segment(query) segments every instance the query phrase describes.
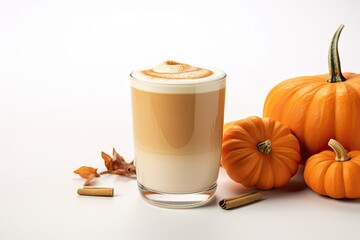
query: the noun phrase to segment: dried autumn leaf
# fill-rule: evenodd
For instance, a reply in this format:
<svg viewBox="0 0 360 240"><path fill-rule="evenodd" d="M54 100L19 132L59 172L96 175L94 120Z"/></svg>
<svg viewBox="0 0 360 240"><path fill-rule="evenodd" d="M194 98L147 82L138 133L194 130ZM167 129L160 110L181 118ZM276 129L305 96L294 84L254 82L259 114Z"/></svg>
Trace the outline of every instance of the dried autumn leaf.
<svg viewBox="0 0 360 240"><path fill-rule="evenodd" d="M107 170L113 171L114 169L113 165L113 161L112 157L105 153L106 152L101 152L101 155L104 161L105 167L106 165Z"/></svg>
<svg viewBox="0 0 360 240"><path fill-rule="evenodd" d="M100 176L96 173L97 174L92 173L94 174L90 174L86 180L84 184L84 186L89 186L94 178L98 177Z"/></svg>
<svg viewBox="0 0 360 240"><path fill-rule="evenodd" d="M127 171L132 175L136 175L136 169L134 165L134 161L133 161L127 165Z"/></svg>
<svg viewBox="0 0 360 240"><path fill-rule="evenodd" d="M113 162L114 170L119 169L124 169L126 168L124 163L126 163L124 159L121 155L116 152L115 148L113 148Z"/></svg>
<svg viewBox="0 0 360 240"><path fill-rule="evenodd" d="M136 170L133 162L129 163L127 163L121 155L117 153L115 149L113 147L113 157L111 157L107 154L103 152L101 153L103 160L104 158L105 166L107 167L107 171L104 171L100 173L100 175L107 174L107 173L112 174L122 175L130 177L132 177L136 175Z"/></svg>
<svg viewBox="0 0 360 240"><path fill-rule="evenodd" d="M121 155L117 153L115 149L113 147L113 157L110 156L104 152L101 152L101 155L104 161L105 167L106 165L107 170L97 173L97 168L90 167L86 166L83 166L74 171L74 173L78 174L82 177L87 179L86 180L83 186L90 186L94 178L100 177L100 175L107 174L114 174L121 175L129 177L135 177L136 175L136 171L133 160L131 163L127 163Z"/></svg>
<svg viewBox="0 0 360 240"><path fill-rule="evenodd" d="M114 168L114 170L119 169L121 169L126 170L127 174L124 174L128 176L136 175L136 171L133 160L131 163L127 163L121 155L117 153L115 149L113 147L113 162L117 164L113 164Z"/></svg>
<svg viewBox="0 0 360 240"><path fill-rule="evenodd" d="M114 174L128 176L130 176L128 171L124 169L118 169L113 171L110 173Z"/></svg>
<svg viewBox="0 0 360 240"><path fill-rule="evenodd" d="M79 168L74 171L74 173L78 174L82 177L84 178L88 178L93 175L93 177L99 177L99 174L97 172L97 168L95 168L87 166L83 166Z"/></svg>

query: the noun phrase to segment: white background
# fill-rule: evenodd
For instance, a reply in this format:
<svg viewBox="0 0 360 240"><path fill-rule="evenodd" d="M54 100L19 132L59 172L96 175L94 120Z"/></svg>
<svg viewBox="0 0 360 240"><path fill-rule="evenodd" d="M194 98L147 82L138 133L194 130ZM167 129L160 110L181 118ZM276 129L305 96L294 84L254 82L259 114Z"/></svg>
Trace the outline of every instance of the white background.
<svg viewBox="0 0 360 240"><path fill-rule="evenodd" d="M132 70L153 65L169 59L188 63L218 67L228 73L225 120L229 121L253 115L261 116L264 99L274 85L285 79L298 76L327 73L327 52L333 34L341 23L345 25L339 45L343 71L360 72L360 2L354 0L330 1L210 1L159 1L104 1L38 1L0 0L0 235L0 239L258 239L355 239L359 237L360 217L360 200L340 201L319 196L304 186L301 174L297 175L284 189L263 192L265 200L236 210L226 211L216 206L219 200L248 190L233 182L221 170L217 195L214 201L204 207L187 210L167 210L151 206L140 200L135 180L114 176L103 176L95 183L115 188L116 195L112 198L78 197L76 191L84 182L72 171L84 164L104 169L100 151L111 153L113 147L129 161L133 158L130 92L128 75Z"/></svg>

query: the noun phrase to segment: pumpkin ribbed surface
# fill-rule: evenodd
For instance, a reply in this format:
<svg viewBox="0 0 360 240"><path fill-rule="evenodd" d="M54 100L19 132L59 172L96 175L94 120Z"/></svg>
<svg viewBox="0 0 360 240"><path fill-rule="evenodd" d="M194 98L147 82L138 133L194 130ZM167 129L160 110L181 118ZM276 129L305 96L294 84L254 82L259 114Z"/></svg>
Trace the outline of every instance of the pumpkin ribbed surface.
<svg viewBox="0 0 360 240"><path fill-rule="evenodd" d="M307 185L316 193L338 199L343 198L360 198L360 151L352 151L348 153L345 152L346 158L337 159L339 149L335 148L334 151L326 150L309 158L305 165L304 174L304 179Z"/></svg>
<svg viewBox="0 0 360 240"><path fill-rule="evenodd" d="M306 159L312 155L324 150L328 149L327 143L330 138L334 138L338 140L348 149L360 149L360 139L355 133L360 133L360 76L352 73L343 73L347 81L330 83L327 80L328 75L323 75L307 77L299 77L282 82L273 88L268 95L265 102L263 115L270 118L281 122L291 129L292 133L297 137L300 143L303 159Z"/></svg>
<svg viewBox="0 0 360 240"><path fill-rule="evenodd" d="M254 117L249 118L237 121L232 124L224 134L223 138L222 153L222 159L221 163L230 178L235 181L242 184L246 187L253 187L263 190L280 187L286 184L297 171L300 159L299 143L295 136L291 134L290 130L285 126L279 122L266 118Z"/></svg>

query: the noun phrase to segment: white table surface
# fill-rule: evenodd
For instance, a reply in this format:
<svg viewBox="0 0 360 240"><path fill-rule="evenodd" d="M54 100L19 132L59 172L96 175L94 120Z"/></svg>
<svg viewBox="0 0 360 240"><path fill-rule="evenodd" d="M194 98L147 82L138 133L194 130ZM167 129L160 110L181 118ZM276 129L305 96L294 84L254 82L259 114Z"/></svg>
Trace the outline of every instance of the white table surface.
<svg viewBox="0 0 360 240"><path fill-rule="evenodd" d="M214 201L203 207L185 210L169 210L151 206L140 199L135 180L117 176L102 176L95 184L116 188L114 198L80 197L75 192L84 182L72 171L84 164L104 169L100 151L111 153L113 147L129 161L133 159L131 111L128 73L134 69L153 65L168 59L191 63L218 67L228 73L225 120L229 121L253 115L262 116L262 106L267 93L277 83L290 77L327 73L327 52L332 35L340 24L345 24L339 45L343 71L360 72L360 18L358 13L360 3L355 1L171 1L21 1L0 0L0 239L205 239L359 239L360 215L360 200L335 200L317 195L305 186L300 172L284 189L265 191L263 201L231 211L222 210L217 204L221 198L249 191L228 178L223 170L220 171L218 190Z"/></svg>

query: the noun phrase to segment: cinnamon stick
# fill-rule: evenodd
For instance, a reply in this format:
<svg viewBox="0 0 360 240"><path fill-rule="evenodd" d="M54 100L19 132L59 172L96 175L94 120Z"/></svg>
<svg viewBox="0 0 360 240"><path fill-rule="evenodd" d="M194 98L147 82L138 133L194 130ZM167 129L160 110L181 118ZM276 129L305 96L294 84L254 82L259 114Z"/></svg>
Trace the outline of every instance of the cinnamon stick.
<svg viewBox="0 0 360 240"><path fill-rule="evenodd" d="M227 210L242 206L250 203L258 201L262 199L262 194L259 192L252 192L248 193L232 197L223 199L219 202L219 206L224 209Z"/></svg>
<svg viewBox="0 0 360 240"><path fill-rule="evenodd" d="M100 196L109 197L113 197L114 193L114 189L112 188L101 188L91 187L88 187L84 188L79 188L77 191L77 192L79 195L90 196Z"/></svg>

